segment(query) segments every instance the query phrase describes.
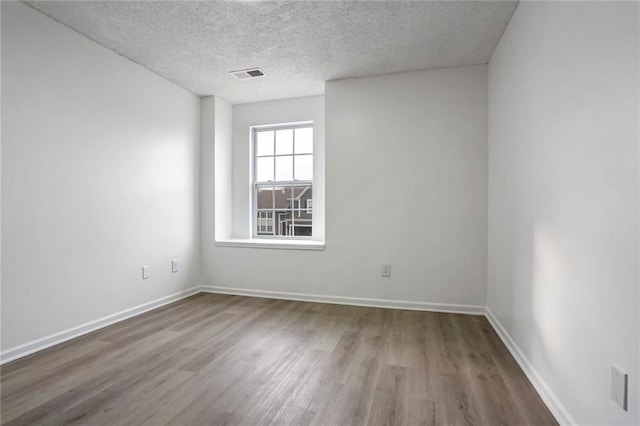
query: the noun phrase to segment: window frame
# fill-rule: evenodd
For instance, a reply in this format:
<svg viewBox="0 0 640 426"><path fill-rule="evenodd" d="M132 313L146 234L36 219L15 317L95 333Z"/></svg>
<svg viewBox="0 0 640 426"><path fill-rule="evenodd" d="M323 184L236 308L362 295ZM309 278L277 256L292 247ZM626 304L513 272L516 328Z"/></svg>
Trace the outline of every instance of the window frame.
<svg viewBox="0 0 640 426"><path fill-rule="evenodd" d="M280 217L282 213L278 212L275 208L275 200L273 200L271 209L258 209L257 196L259 187L271 186L275 189L278 186L290 187L299 186L309 186L313 192L314 175L310 180L295 180L295 155L310 155L313 161L315 157L315 131L313 121L268 125L252 126L250 134L251 141L250 145L251 159L251 186L250 231L251 239L284 240L313 240L313 216L310 223L300 224L312 228L312 235L307 236L285 235L276 235L276 226L280 227ZM295 129L310 128L312 132L312 146L311 153L295 154ZM274 165L274 181L257 182L257 158L273 157ZM273 155L257 156L257 133L266 131L274 131L274 146ZM275 135L278 130L289 130L293 130L292 149L291 154L276 154L276 140ZM292 156L292 180L280 181L275 180L276 176L276 158ZM272 235L259 234L257 222L259 212L272 212ZM291 208L292 216L292 227L295 231L295 212L300 211L308 213L308 209L299 205L297 210L292 204Z"/></svg>

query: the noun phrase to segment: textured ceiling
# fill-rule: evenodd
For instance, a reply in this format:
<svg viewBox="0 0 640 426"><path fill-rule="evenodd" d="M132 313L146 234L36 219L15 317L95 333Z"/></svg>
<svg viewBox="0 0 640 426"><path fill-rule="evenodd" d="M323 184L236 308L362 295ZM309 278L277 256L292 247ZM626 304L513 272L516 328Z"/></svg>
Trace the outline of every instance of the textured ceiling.
<svg viewBox="0 0 640 426"><path fill-rule="evenodd" d="M232 103L240 103L322 94L325 81L353 77L432 68L487 63L516 6L517 2L463 1L386 2L352 1L247 2L151 1L29 1L28 4L92 39L198 95L217 95ZM237 81L227 72L251 67L261 67L268 76L252 80Z"/></svg>

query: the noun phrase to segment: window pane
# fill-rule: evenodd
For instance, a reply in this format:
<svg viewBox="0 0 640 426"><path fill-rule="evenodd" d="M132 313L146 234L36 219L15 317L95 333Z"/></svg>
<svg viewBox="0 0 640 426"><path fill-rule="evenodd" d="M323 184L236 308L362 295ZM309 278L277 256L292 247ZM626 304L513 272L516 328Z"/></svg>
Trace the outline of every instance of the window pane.
<svg viewBox="0 0 640 426"><path fill-rule="evenodd" d="M257 137L256 146L256 156L273 155L274 153L274 131L259 131L255 133Z"/></svg>
<svg viewBox="0 0 640 426"><path fill-rule="evenodd" d="M290 201L292 197L291 194L291 186L277 186L274 188L275 208L276 211L281 211L286 210L290 208Z"/></svg>
<svg viewBox="0 0 640 426"><path fill-rule="evenodd" d="M295 154L308 153L313 153L313 130L310 126L309 128L305 128L295 129Z"/></svg>
<svg viewBox="0 0 640 426"><path fill-rule="evenodd" d="M271 209L273 206L273 187L269 186L265 187L259 186L257 189L257 193L256 200L258 209Z"/></svg>
<svg viewBox="0 0 640 426"><path fill-rule="evenodd" d="M293 221L292 234L289 235L298 236L312 236L312 213L307 212L306 208L301 209L295 209L293 212L294 219Z"/></svg>
<svg viewBox="0 0 640 426"><path fill-rule="evenodd" d="M275 234L280 236L287 235L286 232L288 225L286 224L290 223L290 213L283 211L279 211L281 212L276 212L274 223Z"/></svg>
<svg viewBox="0 0 640 426"><path fill-rule="evenodd" d="M278 187L275 187L274 193L275 197L275 216L274 227L276 235L287 236L285 235L290 235L293 217L292 216L291 206L293 195L293 187L289 186L282 186Z"/></svg>
<svg viewBox="0 0 640 426"><path fill-rule="evenodd" d="M306 208L306 200L312 198L312 185L298 185L293 186L293 198L295 201L295 205L291 207L297 209L302 208Z"/></svg>
<svg viewBox="0 0 640 426"><path fill-rule="evenodd" d="M293 234L295 236L312 236L312 232L311 217L304 220L302 220L296 216L294 225Z"/></svg>
<svg viewBox="0 0 640 426"><path fill-rule="evenodd" d="M276 155L289 154L293 154L293 129L277 130L276 133Z"/></svg>
<svg viewBox="0 0 640 426"><path fill-rule="evenodd" d="M276 157L276 168L275 179L278 181L289 181L293 180L293 156L286 156L282 157Z"/></svg>
<svg viewBox="0 0 640 426"><path fill-rule="evenodd" d="M290 236L311 236L312 214L311 210L307 211L307 202L312 199L312 185L294 185L293 188L292 195L293 201L291 206L292 210L292 222L290 227L288 230Z"/></svg>
<svg viewBox="0 0 640 426"><path fill-rule="evenodd" d="M313 180L313 155L296 155L295 162L295 174L294 178L297 180Z"/></svg>
<svg viewBox="0 0 640 426"><path fill-rule="evenodd" d="M294 234L295 228L295 224L297 220L297 219L293 210L288 210L287 213L287 218L286 227L284 231L286 236L293 236Z"/></svg>
<svg viewBox="0 0 640 426"><path fill-rule="evenodd" d="M306 190L301 193L300 198L300 203L299 207L303 212L312 213L313 207L313 201L312 186L305 186Z"/></svg>
<svg viewBox="0 0 640 426"><path fill-rule="evenodd" d="M273 157L264 157L262 158L256 158L256 181L261 182L274 181L274 166Z"/></svg>

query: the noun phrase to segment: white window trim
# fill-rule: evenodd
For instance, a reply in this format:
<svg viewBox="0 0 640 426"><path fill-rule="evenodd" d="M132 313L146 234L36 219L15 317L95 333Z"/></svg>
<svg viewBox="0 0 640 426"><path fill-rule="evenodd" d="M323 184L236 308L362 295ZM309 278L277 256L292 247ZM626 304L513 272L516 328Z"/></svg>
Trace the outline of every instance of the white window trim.
<svg viewBox="0 0 640 426"><path fill-rule="evenodd" d="M224 247L251 248L268 249L308 250L314 250L316 251L325 249L325 243L322 241L317 241L305 239L291 239L287 240L267 238L267 239L253 239L238 239L218 240L215 242L215 246Z"/></svg>
<svg viewBox="0 0 640 426"><path fill-rule="evenodd" d="M274 212L272 226L272 235L259 234L257 227L257 187L271 184L275 186L309 186L313 188L314 180L271 181L267 182L258 182L255 180L256 176L257 158L266 157L272 157L271 155L265 156L257 156L257 132L262 131L274 131L274 150L273 154L274 162L274 173L276 172L275 167L275 161L278 156L293 156L293 171L295 174L295 130L293 137L293 145L291 154L276 154L275 147L275 131L288 129L311 128L314 135L314 143L315 141L315 131L313 128L313 121L271 125L253 126L251 129L251 192L252 190L250 213L251 218L250 233L251 237L248 241L296 241L313 242L309 246L318 246L312 236L276 235L276 222L275 218L276 214L276 210L271 210ZM312 154L304 153L298 155L313 155L315 158L315 145ZM302 245L294 244L295 248ZM228 242L242 240L228 240ZM299 204L300 211L303 210ZM268 244L268 246L273 246L273 244Z"/></svg>

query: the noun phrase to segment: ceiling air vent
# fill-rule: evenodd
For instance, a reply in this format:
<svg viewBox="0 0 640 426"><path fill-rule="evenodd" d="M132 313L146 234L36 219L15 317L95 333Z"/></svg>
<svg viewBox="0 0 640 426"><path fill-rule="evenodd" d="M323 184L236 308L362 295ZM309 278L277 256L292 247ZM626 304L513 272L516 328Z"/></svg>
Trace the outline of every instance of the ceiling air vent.
<svg viewBox="0 0 640 426"><path fill-rule="evenodd" d="M253 68L249 69L235 71L231 71L230 74L239 80L243 80L248 79L262 77L266 74L259 68Z"/></svg>

